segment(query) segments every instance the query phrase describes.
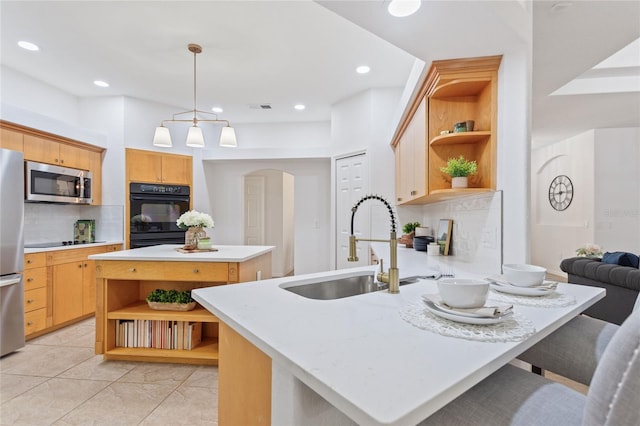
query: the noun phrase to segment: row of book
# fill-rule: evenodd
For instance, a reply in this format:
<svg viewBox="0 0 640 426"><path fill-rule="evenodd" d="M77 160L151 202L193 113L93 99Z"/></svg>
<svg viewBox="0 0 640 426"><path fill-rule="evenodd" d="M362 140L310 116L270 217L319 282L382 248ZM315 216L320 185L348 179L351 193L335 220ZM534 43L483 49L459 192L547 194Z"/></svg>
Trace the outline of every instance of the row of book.
<svg viewBox="0 0 640 426"><path fill-rule="evenodd" d="M196 347L202 341L202 323L198 322L159 320L117 320L116 325L116 347L141 348L148 348L190 350Z"/></svg>

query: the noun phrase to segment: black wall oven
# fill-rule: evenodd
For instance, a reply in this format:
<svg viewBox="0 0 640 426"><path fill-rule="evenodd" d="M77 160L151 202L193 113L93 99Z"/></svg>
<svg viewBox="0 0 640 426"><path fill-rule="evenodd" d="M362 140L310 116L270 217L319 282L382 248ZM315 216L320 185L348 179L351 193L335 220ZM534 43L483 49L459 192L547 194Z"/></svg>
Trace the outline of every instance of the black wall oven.
<svg viewBox="0 0 640 426"><path fill-rule="evenodd" d="M180 215L189 210L190 202L190 187L181 185L160 185L141 183L130 183L130 248L135 248L166 244L184 244L184 231L177 226L176 222Z"/></svg>

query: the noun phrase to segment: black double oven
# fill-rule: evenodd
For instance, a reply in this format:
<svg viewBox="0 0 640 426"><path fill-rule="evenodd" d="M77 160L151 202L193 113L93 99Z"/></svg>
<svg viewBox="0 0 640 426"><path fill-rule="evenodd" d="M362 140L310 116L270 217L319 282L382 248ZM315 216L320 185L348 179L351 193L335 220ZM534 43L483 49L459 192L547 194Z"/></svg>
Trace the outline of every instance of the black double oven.
<svg viewBox="0 0 640 426"><path fill-rule="evenodd" d="M189 210L190 202L190 186L178 185L162 185L143 183L130 183L130 248L137 248L165 244L184 244L184 237L185 231L180 229L175 222L185 212Z"/></svg>

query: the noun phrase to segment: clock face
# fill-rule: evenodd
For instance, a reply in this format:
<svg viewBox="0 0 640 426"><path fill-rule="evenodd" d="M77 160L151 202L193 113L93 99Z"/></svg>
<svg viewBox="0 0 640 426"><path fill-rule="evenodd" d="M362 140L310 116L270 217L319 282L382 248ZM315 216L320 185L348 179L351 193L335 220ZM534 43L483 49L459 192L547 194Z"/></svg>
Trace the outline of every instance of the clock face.
<svg viewBox="0 0 640 426"><path fill-rule="evenodd" d="M549 187L549 202L554 209L558 211L562 211L568 208L572 201L573 195L573 184L569 177L565 175L559 175L553 179Z"/></svg>

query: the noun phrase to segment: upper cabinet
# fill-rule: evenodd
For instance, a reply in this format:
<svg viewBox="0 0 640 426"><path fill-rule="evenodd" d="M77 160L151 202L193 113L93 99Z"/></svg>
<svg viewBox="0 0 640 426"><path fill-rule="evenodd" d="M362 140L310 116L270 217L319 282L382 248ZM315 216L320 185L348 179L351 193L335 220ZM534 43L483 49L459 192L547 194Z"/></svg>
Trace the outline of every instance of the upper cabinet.
<svg viewBox="0 0 640 426"><path fill-rule="evenodd" d="M398 204L423 204L496 189L497 161L497 79L501 56L434 61L423 84L407 120L403 123L393 142L396 153L396 184ZM407 181L405 169L409 160L405 159L405 144L410 146L419 143L409 135L414 134L417 120L427 129L423 143L424 153L417 148L408 149L413 153L413 160L424 159L424 175L420 183L424 183L426 189L422 194L417 183L412 184L416 194L407 196L406 185L397 183ZM478 173L469 177L469 188L451 188L451 178L440 170L449 158L461 156L478 163ZM470 120L474 122L473 131L454 133L454 124ZM414 164L414 178L420 179L422 170ZM421 113L424 106L426 114Z"/></svg>
<svg viewBox="0 0 640 426"><path fill-rule="evenodd" d="M422 98L411 120L408 122L404 132L396 146L396 200L397 204L403 204L412 203L423 198L427 195L427 152L426 148L427 128L426 129L427 117L426 98Z"/></svg>
<svg viewBox="0 0 640 426"><path fill-rule="evenodd" d="M90 171L92 175L92 205L101 205L102 160L103 148L81 142L16 124L3 121L0 121L0 147L23 152L24 159L37 162Z"/></svg>
<svg viewBox="0 0 640 426"><path fill-rule="evenodd" d="M181 155L166 154L150 151L131 149L127 149L126 153L127 173L127 182L141 182L192 185L192 157Z"/></svg>

